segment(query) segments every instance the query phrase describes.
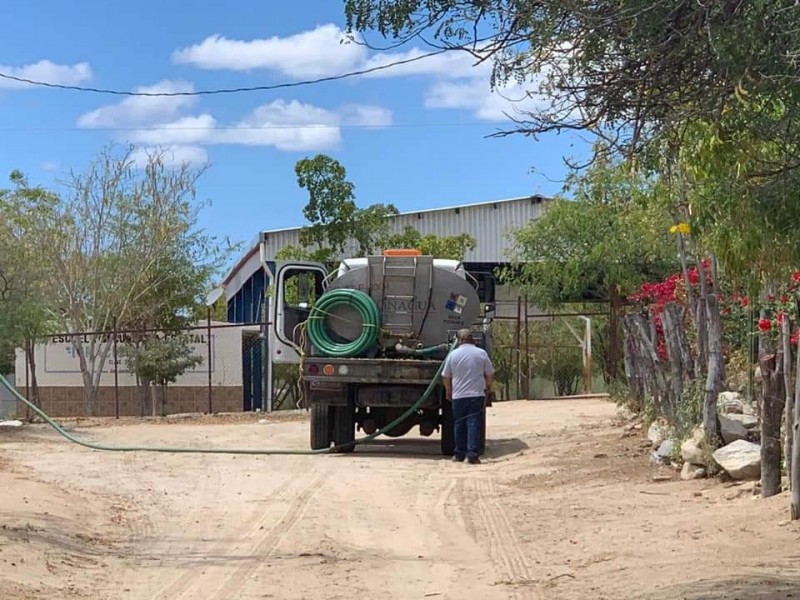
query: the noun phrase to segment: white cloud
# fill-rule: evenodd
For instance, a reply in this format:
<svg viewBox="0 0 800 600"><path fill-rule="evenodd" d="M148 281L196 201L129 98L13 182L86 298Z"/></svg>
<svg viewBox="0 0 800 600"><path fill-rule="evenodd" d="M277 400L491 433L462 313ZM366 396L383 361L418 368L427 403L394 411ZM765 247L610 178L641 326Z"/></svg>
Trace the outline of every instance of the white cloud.
<svg viewBox="0 0 800 600"><path fill-rule="evenodd" d="M115 128L140 126L158 121L173 119L184 109L192 107L196 102L196 96L130 96L118 103L105 106L85 114L79 118L78 125L87 128ZM194 86L190 83L183 81L162 80L156 84L135 88L134 92L145 93L181 93L194 91Z"/></svg>
<svg viewBox="0 0 800 600"><path fill-rule="evenodd" d="M421 57L428 52L415 48L402 52L386 52L373 54L356 38L356 42L346 42L346 33L335 24L324 24L314 29L285 37L245 40L230 39L217 34L208 37L200 43L175 51L172 56L173 62L180 64L187 64L204 69L223 69L241 71L257 69L273 70L291 78L298 79L334 76L348 72L384 66L394 62ZM487 64L474 68L475 58L466 52L454 51L425 58L409 63L371 73L367 76L374 78L399 77L422 75L450 78L481 74L488 76Z"/></svg>
<svg viewBox="0 0 800 600"><path fill-rule="evenodd" d="M526 112L535 111L550 104L542 95L525 90L537 90L538 83L532 81L529 86L514 84L503 86L493 91L490 87L488 80L474 79L469 81L449 82L437 82L427 92L425 98L425 107L433 109L458 109L470 111L476 119L492 122L502 122Z"/></svg>
<svg viewBox="0 0 800 600"><path fill-rule="evenodd" d="M67 85L77 85L92 79L92 70L89 64L85 62L69 65L61 65L48 60L41 60L35 63L19 67L6 66L0 65L0 72L20 78L54 84ZM0 89L30 89L35 86L29 84L7 79L0 79Z"/></svg>
<svg viewBox="0 0 800 600"><path fill-rule="evenodd" d="M421 76L432 76L448 79L455 79L469 77L481 77L487 80L491 74L491 64L488 60L476 65L478 59L468 52L461 50L450 51L423 58L428 53L415 47L405 52L389 52L372 55L360 68L367 69L381 67L389 67L363 75L368 78L379 78ZM392 66L390 64L410 60L414 61Z"/></svg>
<svg viewBox="0 0 800 600"><path fill-rule="evenodd" d="M356 105L349 105L342 108L340 112L343 124L350 126L374 128L383 128L391 125L393 116L391 110L378 106Z"/></svg>
<svg viewBox="0 0 800 600"><path fill-rule="evenodd" d="M347 105L339 109L332 110L297 101L276 100L259 106L238 121L228 124L220 124L212 114L186 115L184 110L194 104L183 98L143 98L135 97L97 109L80 117L77 124L86 128L117 128L127 130L118 132L117 137L147 148L164 146L175 149L176 155L204 161L206 157L203 147L213 145L271 146L281 151L322 151L336 147L342 140L342 126L381 128L391 125L392 113L387 108L365 105ZM179 89L173 82L162 82L154 86L140 89ZM156 102L136 102L139 100L156 100Z"/></svg>
<svg viewBox="0 0 800 600"><path fill-rule="evenodd" d="M241 40L230 39L220 35L211 35L198 44L175 51L172 58L175 63L188 64L205 69L249 70L254 69L272 69L293 77L319 77L348 71L365 59L367 52L364 47L356 44L343 44L344 33L334 24L326 24L311 30L281 38L277 36L265 39Z"/></svg>

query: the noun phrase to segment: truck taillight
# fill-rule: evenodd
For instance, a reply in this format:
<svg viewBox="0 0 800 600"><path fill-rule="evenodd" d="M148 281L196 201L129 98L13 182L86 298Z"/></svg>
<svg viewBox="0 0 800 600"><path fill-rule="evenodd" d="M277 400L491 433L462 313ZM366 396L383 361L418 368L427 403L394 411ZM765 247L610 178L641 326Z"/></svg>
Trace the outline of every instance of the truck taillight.
<svg viewBox="0 0 800 600"><path fill-rule="evenodd" d="M333 365L329 364L325 364L323 368L323 373L328 376L330 376L334 374L334 369Z"/></svg>
<svg viewBox="0 0 800 600"><path fill-rule="evenodd" d="M314 364L313 364L309 366L309 373L313 375L313 374L317 374L319 372L319 368L318 365Z"/></svg>

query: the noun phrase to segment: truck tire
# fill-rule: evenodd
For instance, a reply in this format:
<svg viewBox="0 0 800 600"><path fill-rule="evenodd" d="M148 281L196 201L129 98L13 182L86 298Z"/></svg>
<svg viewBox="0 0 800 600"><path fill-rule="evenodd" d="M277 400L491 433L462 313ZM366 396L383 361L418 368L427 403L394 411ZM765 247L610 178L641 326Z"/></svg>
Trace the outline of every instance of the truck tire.
<svg viewBox="0 0 800 600"><path fill-rule="evenodd" d="M441 453L445 456L452 456L454 452L455 446L454 423L453 419L452 402L443 399L441 411L442 410L440 426L441 432Z"/></svg>
<svg viewBox="0 0 800 600"><path fill-rule="evenodd" d="M350 444L336 451L338 452L345 453L353 452L355 446L351 443L355 438L355 426L354 411L351 405L346 406L338 406L333 409L333 440L334 446L339 446L345 444Z"/></svg>
<svg viewBox="0 0 800 600"><path fill-rule="evenodd" d="M331 420L330 417L330 408L325 404L317 402L311 404L310 411L310 445L312 450L320 450L330 447L331 438L330 431Z"/></svg>

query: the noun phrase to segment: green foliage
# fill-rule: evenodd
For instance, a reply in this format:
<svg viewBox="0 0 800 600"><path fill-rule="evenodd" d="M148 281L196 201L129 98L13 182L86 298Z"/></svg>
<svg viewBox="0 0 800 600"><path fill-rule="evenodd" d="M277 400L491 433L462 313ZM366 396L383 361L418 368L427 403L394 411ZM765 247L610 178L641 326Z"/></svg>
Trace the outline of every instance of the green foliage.
<svg viewBox="0 0 800 600"><path fill-rule="evenodd" d="M434 234L423 235L413 227L405 226L403 233L389 236L382 245L386 248L405 248L418 249L422 254L444 259L463 260L467 251L474 250L477 243L473 237L466 233L453 236L438 236Z"/></svg>
<svg viewBox="0 0 800 600"><path fill-rule="evenodd" d="M151 336L138 345L124 345L119 347L119 354L125 360L130 371L138 375L141 380L153 384L163 386L175 382L177 378L193 367L203 362L202 357L195 355L187 336L169 336L163 337Z"/></svg>
<svg viewBox="0 0 800 600"><path fill-rule="evenodd" d="M292 249L292 253L302 253L304 258L327 262L345 253L350 243L355 243L357 252L361 255L371 253L388 234L389 230L388 218L398 212L393 205L373 204L366 208L358 208L355 202L354 185L346 179L346 171L343 165L331 157L322 154L298 161L295 167L298 185L309 193L309 200L302 213L309 223L301 232L301 249Z"/></svg>
<svg viewBox="0 0 800 600"><path fill-rule="evenodd" d="M654 183L651 179L631 174L624 164L610 164L598 162L591 170L580 176L574 174L570 181L575 200L555 200L544 215L515 232L511 267L500 272L502 279L518 287L540 306L551 307L564 302L574 302L589 299L608 301L609 286L619 285L623 294L632 291L643 282L661 278L678 267L673 240L669 238L668 229L671 222L668 213L653 205Z"/></svg>
<svg viewBox="0 0 800 600"><path fill-rule="evenodd" d="M195 202L195 184L204 171L184 165L174 168L165 163L161 152L149 155L143 168L135 162L132 147L118 153L112 146L99 153L85 171L74 173L60 195L30 185L18 171L12 174L13 189L0 194L0 210L4 211L4 224L10 223L16 261L5 260L0 249L0 270L14 268L23 278L28 301L12 303L18 310L17 323L28 323L25 334L15 336L31 339L55 328L75 332L110 331L116 323L118 328L155 327L178 327L190 321L233 249L206 234L197 224L202 204ZM93 412L100 376L113 344L109 336L73 336L72 343L81 365L87 413Z"/></svg>

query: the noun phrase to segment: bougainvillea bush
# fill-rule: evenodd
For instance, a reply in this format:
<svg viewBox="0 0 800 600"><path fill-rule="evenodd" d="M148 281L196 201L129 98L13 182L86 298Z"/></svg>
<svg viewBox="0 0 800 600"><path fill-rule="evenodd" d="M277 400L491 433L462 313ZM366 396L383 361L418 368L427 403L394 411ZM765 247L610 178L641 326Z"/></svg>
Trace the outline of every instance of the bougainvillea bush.
<svg viewBox="0 0 800 600"><path fill-rule="evenodd" d="M735 350L746 350L756 334L765 334L777 341L784 319L795 320L797 315L797 299L800 294L800 271L795 271L786 282L778 286L777 293L752 301L747 294L737 290L730 282L723 280L719 281L720 292L719 299L723 330L723 350L726 355ZM688 308L690 303L685 276L681 272L670 275L660 282L642 284L637 292L629 296L629 300L641 303L649 312L655 324L658 354L663 360L668 357L662 322L662 316L665 305L675 303ZM695 297L699 296L700 270L694 266L686 272ZM708 288L712 290L711 262L707 259L702 262ZM792 322L790 341L795 348L800 337L800 328ZM687 333L692 334L692 329L687 327ZM691 317L687 312L687 320Z"/></svg>

